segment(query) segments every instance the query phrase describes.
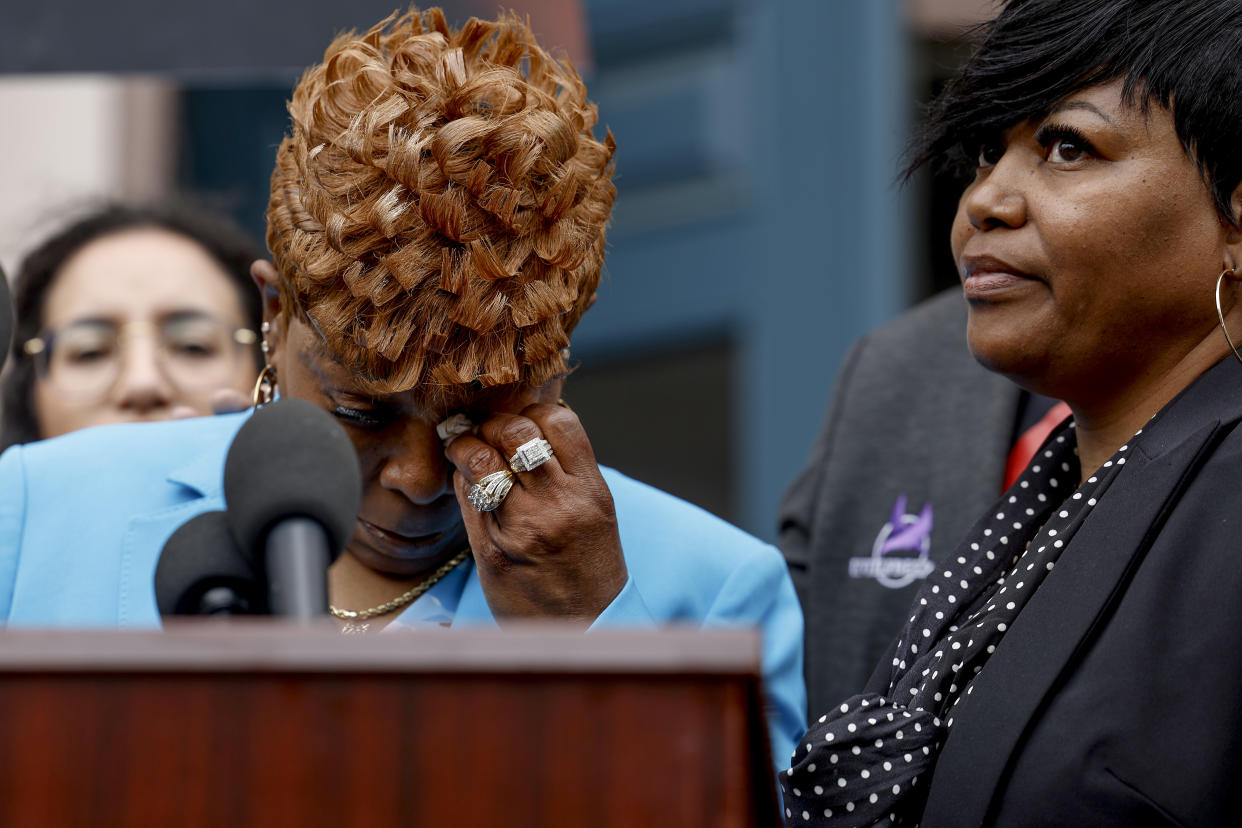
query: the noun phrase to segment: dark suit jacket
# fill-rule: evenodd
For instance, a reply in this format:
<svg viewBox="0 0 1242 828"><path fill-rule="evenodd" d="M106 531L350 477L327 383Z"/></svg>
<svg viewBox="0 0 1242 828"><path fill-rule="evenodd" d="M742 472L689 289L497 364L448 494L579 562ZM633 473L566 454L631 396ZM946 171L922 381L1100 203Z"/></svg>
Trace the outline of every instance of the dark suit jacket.
<svg viewBox="0 0 1242 828"><path fill-rule="evenodd" d="M931 562L943 560L1000 492L1021 393L1016 386L982 368L969 353L966 342L966 306L959 289L937 295L891 323L863 337L850 352L840 374L823 430L807 465L788 492L782 507L780 545L789 565L806 619L806 669L810 713L821 711L860 691L882 654L900 630L922 578L895 589L857 569L851 577L851 559L871 556L901 494L912 519L931 503L932 525L927 552Z"/></svg>
<svg viewBox="0 0 1242 828"><path fill-rule="evenodd" d="M1126 464L1010 629L954 714L956 720L934 772L922 828L977 826L1049 826L1242 825L1242 428L1242 367L1231 356L1199 379L1146 428Z"/></svg>

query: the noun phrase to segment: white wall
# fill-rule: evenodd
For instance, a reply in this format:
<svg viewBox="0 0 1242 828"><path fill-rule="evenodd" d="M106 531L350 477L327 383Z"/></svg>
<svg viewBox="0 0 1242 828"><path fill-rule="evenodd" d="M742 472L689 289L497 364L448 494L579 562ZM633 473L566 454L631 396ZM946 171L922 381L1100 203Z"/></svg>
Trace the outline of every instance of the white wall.
<svg viewBox="0 0 1242 828"><path fill-rule="evenodd" d="M11 275L20 256L62 222L66 212L79 208L84 199L144 200L159 197L172 189L175 172L175 92L166 82L152 78L91 75L0 75L0 113L4 128L0 130L0 262Z"/></svg>

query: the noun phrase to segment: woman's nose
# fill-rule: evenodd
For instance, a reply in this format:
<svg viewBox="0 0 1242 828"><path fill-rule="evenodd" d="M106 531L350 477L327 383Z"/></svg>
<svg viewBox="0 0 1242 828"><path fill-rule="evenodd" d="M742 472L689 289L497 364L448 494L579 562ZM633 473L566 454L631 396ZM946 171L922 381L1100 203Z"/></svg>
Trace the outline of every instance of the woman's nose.
<svg viewBox="0 0 1242 828"><path fill-rule="evenodd" d="M112 395L121 409L144 413L170 405L174 396L174 390L161 367L158 346L149 336L134 336L127 339L119 375Z"/></svg>
<svg viewBox="0 0 1242 828"><path fill-rule="evenodd" d="M445 457L442 445L435 431L434 425L420 421L413 421L407 427L396 432L392 443L388 446L379 479L383 487L400 493L415 504L426 505L436 501L452 491L452 467Z"/></svg>
<svg viewBox="0 0 1242 828"><path fill-rule="evenodd" d="M1006 227L1015 229L1027 221L1027 200L1023 185L1024 180L1028 180L1032 171L1024 167L1019 153L1011 150L1006 152L1002 157L963 192L960 207L975 230L988 230Z"/></svg>

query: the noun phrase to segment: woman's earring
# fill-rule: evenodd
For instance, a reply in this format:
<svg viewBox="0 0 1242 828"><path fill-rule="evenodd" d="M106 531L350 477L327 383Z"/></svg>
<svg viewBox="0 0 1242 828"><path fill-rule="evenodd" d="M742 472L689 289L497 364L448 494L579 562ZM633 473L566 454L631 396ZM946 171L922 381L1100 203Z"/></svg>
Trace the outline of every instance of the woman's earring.
<svg viewBox="0 0 1242 828"><path fill-rule="evenodd" d="M1237 359L1242 363L1242 355L1232 339L1227 329L1221 301L1221 285L1227 277L1231 279L1238 279L1239 277L1234 268L1230 268L1223 271L1218 278L1215 290L1215 300L1218 317L1222 331L1230 348Z"/></svg>
<svg viewBox="0 0 1242 828"><path fill-rule="evenodd" d="M262 339L260 348L265 360L264 366L257 378L252 395L252 405L257 408L272 402L275 398L277 386L277 376L274 367L267 361L270 350L270 346L267 340L267 336L271 331L271 324L265 320L261 326Z"/></svg>
<svg viewBox="0 0 1242 828"><path fill-rule="evenodd" d="M566 366L566 375L568 374L569 368L569 363L571 356L571 352L569 347L561 348L559 353ZM561 397L556 402L557 405L571 411L573 410L569 404Z"/></svg>
<svg viewBox="0 0 1242 828"><path fill-rule="evenodd" d="M276 393L277 383L276 371L270 364L266 364L257 378L252 397L253 407L258 408L274 401Z"/></svg>

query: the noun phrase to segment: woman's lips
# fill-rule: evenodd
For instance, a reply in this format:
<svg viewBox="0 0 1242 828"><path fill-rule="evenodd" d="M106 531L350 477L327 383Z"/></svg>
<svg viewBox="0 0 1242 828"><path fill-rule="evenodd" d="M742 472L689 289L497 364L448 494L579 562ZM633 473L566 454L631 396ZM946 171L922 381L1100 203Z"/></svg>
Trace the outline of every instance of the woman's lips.
<svg viewBox="0 0 1242 828"><path fill-rule="evenodd" d="M967 300L985 300L999 298L1003 294L1040 281L1005 260L989 254L962 256L960 263L964 277L963 288Z"/></svg>
<svg viewBox="0 0 1242 828"><path fill-rule="evenodd" d="M1036 280L1009 272L994 272L983 271L973 273L964 279L963 288L967 298L988 298L1032 283Z"/></svg>
<svg viewBox="0 0 1242 828"><path fill-rule="evenodd" d="M349 547L351 554L362 563L380 572L398 576L412 576L433 568L467 545L464 526L449 527L437 532L413 535L402 534L385 528L359 517ZM418 532L421 526L412 528Z"/></svg>
<svg viewBox="0 0 1242 828"><path fill-rule="evenodd" d="M415 548L433 546L444 536L444 532L438 532L420 535L405 535L381 527L359 517L356 521L372 539L380 542L386 546L402 548Z"/></svg>

